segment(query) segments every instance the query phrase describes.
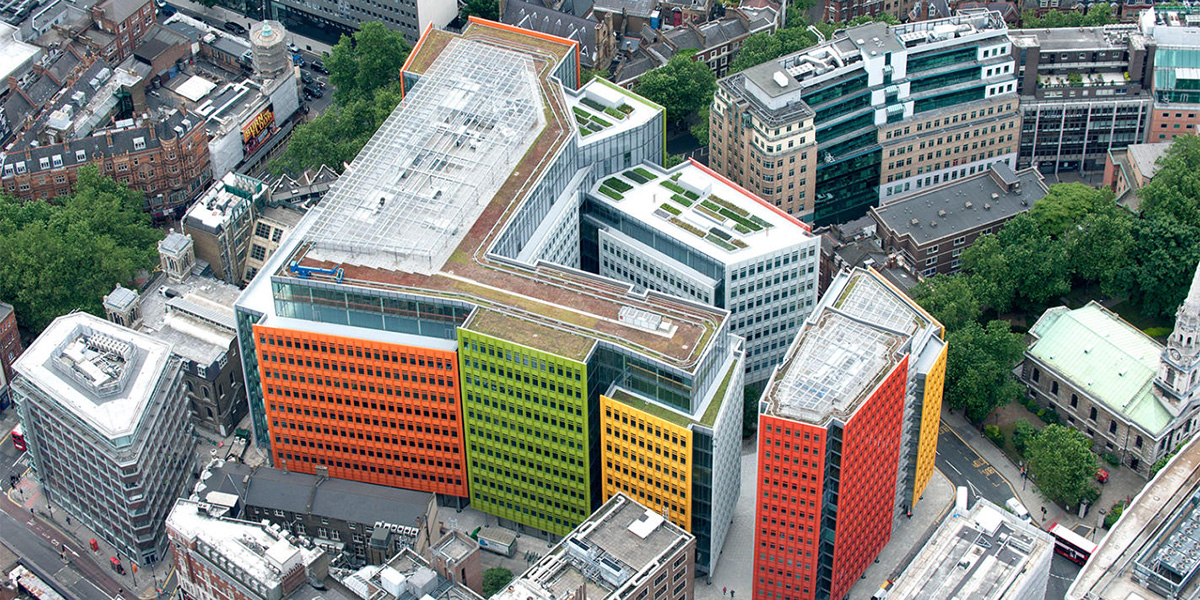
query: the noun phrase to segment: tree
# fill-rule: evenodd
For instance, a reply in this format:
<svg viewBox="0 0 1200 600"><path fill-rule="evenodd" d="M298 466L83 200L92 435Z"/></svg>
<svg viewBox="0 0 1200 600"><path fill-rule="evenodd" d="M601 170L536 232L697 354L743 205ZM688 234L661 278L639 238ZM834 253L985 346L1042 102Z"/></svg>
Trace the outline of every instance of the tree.
<svg viewBox="0 0 1200 600"><path fill-rule="evenodd" d="M1118 22L1117 18L1113 15L1111 6L1103 3L1092 4L1087 12L1067 12L1054 10L1039 18L1034 11L1024 11L1021 18L1022 27L1027 28L1093 27L1102 26Z"/></svg>
<svg viewBox="0 0 1200 600"><path fill-rule="evenodd" d="M400 102L401 96L397 84L375 92L373 97L354 100L342 105L336 104L317 118L297 126L285 152L270 163L272 173L299 172L325 164L341 173L343 165L352 161Z"/></svg>
<svg viewBox="0 0 1200 600"><path fill-rule="evenodd" d="M1097 496L1093 482L1098 468L1096 456L1091 452L1092 440L1077 430L1059 425L1048 425L1028 444L1027 453L1030 474L1048 499L1066 506L1077 505L1084 500L1091 500Z"/></svg>
<svg viewBox="0 0 1200 600"><path fill-rule="evenodd" d="M1020 455L1024 455L1031 440L1039 433L1027 419L1021 418L1014 423L1014 428L1011 436L1014 447Z"/></svg>
<svg viewBox="0 0 1200 600"><path fill-rule="evenodd" d="M482 597L489 598L505 587L512 579L513 575L510 570L503 568L490 568L483 571L482 582Z"/></svg>
<svg viewBox="0 0 1200 600"><path fill-rule="evenodd" d="M93 165L79 169L75 190L69 195L50 202L24 202L5 195L0 197L0 297L13 304L21 324L38 333L55 318L75 310L83 310L103 317L102 297L117 284L130 284L139 272L153 268L157 261L157 243L163 233L153 228L145 211L142 193L101 175Z"/></svg>
<svg viewBox="0 0 1200 600"><path fill-rule="evenodd" d="M909 290L909 294L925 309L931 313L949 331L955 331L969 323L975 322L981 314L980 304L969 284L967 277L955 273L955 275L938 275L919 283Z"/></svg>
<svg viewBox="0 0 1200 600"><path fill-rule="evenodd" d="M1133 244L1127 255L1137 258L1129 260L1119 276L1120 285L1129 292L1131 301L1140 306L1143 313L1152 316L1170 317L1187 295L1197 264L1200 260L1200 227L1188 225L1168 216L1137 219L1132 225Z"/></svg>
<svg viewBox="0 0 1200 600"><path fill-rule="evenodd" d="M1112 192L1107 189L1099 190L1081 183L1052 184L1047 194L1035 203L1030 213L1038 223L1041 232L1054 237L1060 237L1070 228L1082 222L1087 215L1096 213L1105 214L1128 213L1114 202Z"/></svg>
<svg viewBox="0 0 1200 600"><path fill-rule="evenodd" d="M711 104L716 85L715 76L704 62L692 61L695 50L687 50L672 57L667 64L642 75L633 91L666 108L666 120L676 123L683 123L701 108Z"/></svg>
<svg viewBox="0 0 1200 600"><path fill-rule="evenodd" d="M1067 233L1065 242L1072 270L1077 278L1087 281L1099 283L1101 291L1106 295L1114 296L1124 292L1118 282L1121 274L1129 263L1134 241L1132 232L1133 222L1132 216L1122 210L1113 214L1091 214L1085 217L1082 222Z"/></svg>
<svg viewBox="0 0 1200 600"><path fill-rule="evenodd" d="M1070 264L1064 247L1042 232L1036 219L1026 212L1010 220L998 234L981 237L962 253L963 271L969 274L971 287L980 301L999 313L1007 312L1013 308L1035 309L1070 290Z"/></svg>
<svg viewBox="0 0 1200 600"><path fill-rule="evenodd" d="M729 73L734 73L778 57L784 54L780 37L769 32L760 32L747 37L742 43L736 57L729 67Z"/></svg>
<svg viewBox="0 0 1200 600"><path fill-rule="evenodd" d="M1180 222L1194 226L1200 226L1200 137L1190 135L1177 137L1164 155L1159 160L1159 168L1154 177L1139 192L1142 202L1140 207L1145 217L1171 217Z"/></svg>
<svg viewBox="0 0 1200 600"><path fill-rule="evenodd" d="M709 139L710 111L710 106L702 106L698 112L698 121L690 127L689 131L698 141L700 145L707 146Z"/></svg>
<svg viewBox="0 0 1200 600"><path fill-rule="evenodd" d="M1021 394L1021 387L1012 375L1012 370L1024 353L1024 338L1019 334L1011 332L1007 321L990 321L985 327L972 320L947 336L948 350L946 392L951 408L965 408L967 418L979 424L997 407L1006 404Z"/></svg>
<svg viewBox="0 0 1200 600"><path fill-rule="evenodd" d="M462 10L462 17L465 21L469 16L474 16L485 19L495 21L499 21L499 5L498 0L467 0Z"/></svg>
<svg viewBox="0 0 1200 600"><path fill-rule="evenodd" d="M669 169L674 167L684 162L685 162L685 157L681 155L677 154L669 154L664 157L663 163L663 167Z"/></svg>
<svg viewBox="0 0 1200 600"><path fill-rule="evenodd" d="M357 100L372 98L376 91L401 80L400 70L407 58L410 48L402 33L388 29L381 22L371 21L362 24L360 30L351 37L343 35L338 43L333 48L327 61L331 85L335 87L335 100L343 105Z"/></svg>

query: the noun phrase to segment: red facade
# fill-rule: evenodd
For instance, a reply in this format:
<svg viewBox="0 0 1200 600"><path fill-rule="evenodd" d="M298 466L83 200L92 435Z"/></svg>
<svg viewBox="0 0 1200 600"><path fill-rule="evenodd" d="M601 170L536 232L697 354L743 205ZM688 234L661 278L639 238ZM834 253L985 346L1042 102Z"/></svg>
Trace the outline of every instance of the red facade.
<svg viewBox="0 0 1200 600"><path fill-rule="evenodd" d="M760 417L757 527L753 593L755 600L813 600L823 587L831 598L842 599L890 539L898 471L901 424L907 379L907 357L893 368L869 397L862 401L843 429L832 434L841 436L840 468L829 475L838 478L837 517L832 554L824 560L833 567L822 585L819 575L822 501L830 431L823 427L765 414Z"/></svg>

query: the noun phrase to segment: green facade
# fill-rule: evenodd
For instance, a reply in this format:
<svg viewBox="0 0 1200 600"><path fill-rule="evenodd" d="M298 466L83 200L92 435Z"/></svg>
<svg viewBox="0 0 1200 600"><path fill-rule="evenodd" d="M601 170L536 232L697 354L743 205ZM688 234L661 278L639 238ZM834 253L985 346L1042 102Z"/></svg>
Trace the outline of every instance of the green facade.
<svg viewBox="0 0 1200 600"><path fill-rule="evenodd" d="M565 535L591 514L592 504L587 373L587 364L461 328L458 335L460 371L472 505L487 513L557 535Z"/></svg>

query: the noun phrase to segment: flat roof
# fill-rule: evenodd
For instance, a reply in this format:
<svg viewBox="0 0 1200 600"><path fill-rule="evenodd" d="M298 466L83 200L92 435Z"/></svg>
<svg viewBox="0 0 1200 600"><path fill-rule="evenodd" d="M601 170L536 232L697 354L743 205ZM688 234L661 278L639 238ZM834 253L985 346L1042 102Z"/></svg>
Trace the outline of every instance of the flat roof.
<svg viewBox="0 0 1200 600"><path fill-rule="evenodd" d="M701 252L720 263L742 262L793 247L811 237L808 228L793 218L768 206L764 201L694 163L685 163L670 170L648 164L596 181L589 193L592 198L628 215L662 235Z"/></svg>
<svg viewBox="0 0 1200 600"><path fill-rule="evenodd" d="M149 407L170 360L171 346L151 336L131 330L87 313L76 312L56 318L14 363L14 369L28 384L36 387L102 436L112 440L135 434L144 414Z"/></svg>
<svg viewBox="0 0 1200 600"><path fill-rule="evenodd" d="M601 78L595 78L576 91L566 89L566 102L574 116L579 134L583 138L582 143L586 144L595 143L644 124L662 112L662 107L642 97Z"/></svg>
<svg viewBox="0 0 1200 600"><path fill-rule="evenodd" d="M1013 598L1013 589L1036 593L1044 590L1022 586L1038 584L1027 579L1048 572L1054 550L1054 540L1049 534L984 499L979 499L967 514L948 516L896 580L887 597L891 600L955 600L963 597L978 600L1005 600ZM1039 563L1045 563L1045 569L1039 569Z"/></svg>
<svg viewBox="0 0 1200 600"><path fill-rule="evenodd" d="M215 517L208 514L205 503L186 499L178 499L166 520L167 526L190 540L199 540L239 567L250 578L268 588L282 585L284 578L295 565L310 565L321 557L325 551L310 544L296 545L266 525L222 517Z"/></svg>
<svg viewBox="0 0 1200 600"><path fill-rule="evenodd" d="M213 278L194 275L179 284L169 280L161 273L158 280L141 295L142 324L138 331L150 333L171 345L173 353L204 366L219 360L233 346L236 335L236 322L233 306L242 291L237 287Z"/></svg>
<svg viewBox="0 0 1200 600"><path fill-rule="evenodd" d="M339 189L352 190L350 179L366 169L380 169L365 162L366 151L332 187L321 205L329 210L310 211L263 271L278 277L293 277L288 267L293 260L304 267L343 268L344 285L375 288L443 298L507 315L509 327L497 333L506 339L526 338L549 330L571 343L570 336L585 338L590 345L597 338L658 358L682 369L693 369L705 354L712 336L723 327L729 312L572 269L543 262L534 266L494 255L490 250L564 146L570 142L574 119L566 108L563 90L551 75L574 46L521 34L497 24L473 21L462 36L432 30L419 42L406 70L407 75L424 72L409 98L425 90L443 90L453 98L463 98L454 82L426 86L428 78L440 79L437 52L446 51L462 56L510 56L477 47L483 45L525 54L536 68L533 79L544 119L527 147L522 145L519 160L502 173L503 180L494 192L477 196L483 208L468 207L474 216L444 234L420 238L417 245L429 249L424 266L389 249L363 248L361 256L350 256L343 250L361 242L359 233L347 232L349 244L338 250L340 226L331 215L346 213L357 218L380 208L378 198L365 203L344 190L342 203L330 202ZM239 304L252 311L271 316L275 309L269 279L261 276L249 285ZM655 314L670 324L666 331L645 329L625 321L621 311L631 308ZM413 133L389 131L386 125L375 136L407 136ZM397 173L383 169L378 171L384 181L392 181ZM365 178L360 182L364 190L376 190L375 183ZM401 114L417 103L406 100L396 110ZM396 267L398 260L407 260L411 270ZM396 229L378 229L397 240ZM440 104L445 98L431 97L426 104ZM469 142L448 155L469 150ZM456 245L444 250L438 245L452 241ZM428 214L416 209L403 215ZM465 50L449 50L452 42ZM514 80L525 80L525 75L512 75ZM465 113L479 109L463 105ZM500 70L511 74L513 64ZM455 200L443 193L442 202ZM458 74L464 85L471 80ZM497 164L510 165L507 157ZM418 190L428 195L432 187Z"/></svg>
<svg viewBox="0 0 1200 600"><path fill-rule="evenodd" d="M1026 41L1038 43L1042 51L1120 50L1128 47L1130 34L1139 33L1136 25L1134 24L1101 27L1072 27L1031 29L1015 29L1010 31L1010 35L1017 46L1030 46Z"/></svg>
<svg viewBox="0 0 1200 600"><path fill-rule="evenodd" d="M41 51L39 47L20 41L16 37L17 29L6 23L0 23L0 79L5 80L9 77L18 77L22 74L18 71L23 67L28 67L32 61Z"/></svg>
<svg viewBox="0 0 1200 600"><path fill-rule="evenodd" d="M1007 164L999 162L991 164L988 169L969 177L935 187L902 199L872 208L871 212L880 223L900 236L909 235L918 246L999 221L1006 220L1033 207L1035 203L1049 192L1039 171L1032 166L1015 174ZM1016 182L1012 192L1002 181Z"/></svg>
<svg viewBox="0 0 1200 600"><path fill-rule="evenodd" d="M912 302L882 280L875 271L856 269L838 275L801 329L763 396L768 414L820 425L832 417L849 418L867 396L904 357L903 351L910 339L933 324Z"/></svg>
<svg viewBox="0 0 1200 600"><path fill-rule="evenodd" d="M598 600L617 596L630 583L640 584L641 580L637 575L657 569L695 540L693 536L658 513L619 492L611 498L520 577L493 596L493 600L546 600L566 598L583 587L587 598Z"/></svg>
<svg viewBox="0 0 1200 600"><path fill-rule="evenodd" d="M1194 514L1194 503L1200 490L1200 437L1192 439L1137 495L1124 511L1114 527L1108 531L1067 592L1066 599L1073 600L1096 598L1166 600L1168 596L1145 586L1148 574L1139 562L1161 549L1161 542L1175 531L1187 516ZM1194 597L1199 589L1200 580L1193 578L1178 597Z"/></svg>

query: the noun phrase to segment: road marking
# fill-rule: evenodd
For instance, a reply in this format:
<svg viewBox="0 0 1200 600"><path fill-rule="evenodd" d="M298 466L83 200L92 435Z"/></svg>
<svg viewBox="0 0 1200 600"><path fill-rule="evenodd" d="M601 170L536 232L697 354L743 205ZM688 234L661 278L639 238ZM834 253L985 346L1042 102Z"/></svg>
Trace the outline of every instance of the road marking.
<svg viewBox="0 0 1200 600"><path fill-rule="evenodd" d="M947 463L947 467L948 466L956 473L961 476L963 474L951 463Z"/></svg>

